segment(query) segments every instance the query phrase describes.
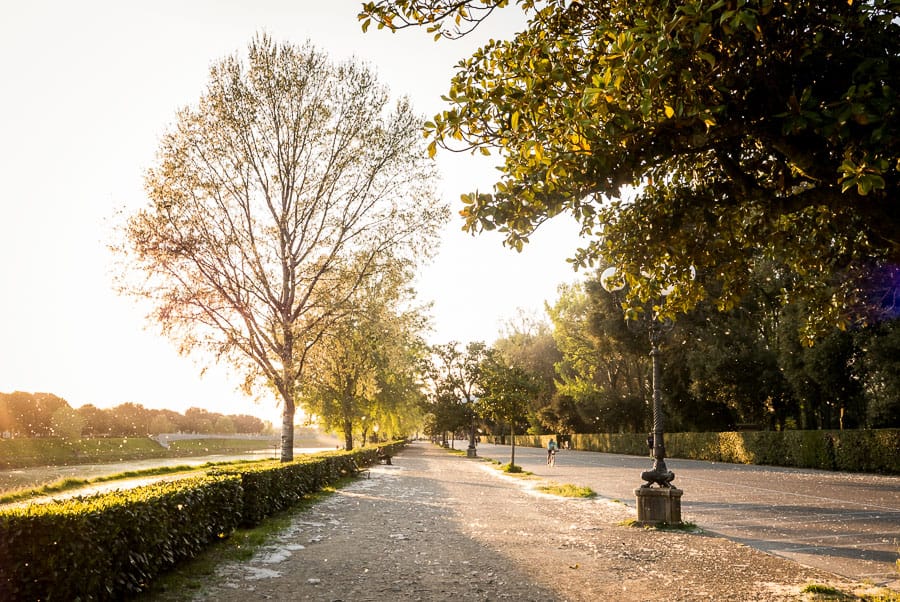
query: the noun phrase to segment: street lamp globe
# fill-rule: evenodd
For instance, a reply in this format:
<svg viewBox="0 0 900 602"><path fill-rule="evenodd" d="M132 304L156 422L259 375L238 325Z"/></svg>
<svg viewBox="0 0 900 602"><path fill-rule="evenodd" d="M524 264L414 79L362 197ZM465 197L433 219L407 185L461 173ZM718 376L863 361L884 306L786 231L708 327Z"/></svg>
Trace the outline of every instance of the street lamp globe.
<svg viewBox="0 0 900 602"><path fill-rule="evenodd" d="M601 286L608 292L613 293L622 290L624 287L624 281L617 280L618 273L618 269L613 266L608 267L601 273L600 278Z"/></svg>

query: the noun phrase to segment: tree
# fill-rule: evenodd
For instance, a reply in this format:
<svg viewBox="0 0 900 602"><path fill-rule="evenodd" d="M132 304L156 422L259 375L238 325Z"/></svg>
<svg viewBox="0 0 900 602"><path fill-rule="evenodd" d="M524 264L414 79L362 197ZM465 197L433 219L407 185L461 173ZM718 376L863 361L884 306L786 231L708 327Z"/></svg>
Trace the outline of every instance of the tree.
<svg viewBox="0 0 900 602"><path fill-rule="evenodd" d="M557 376L555 367L562 359L553 336L550 324L534 316L529 315L520 310L518 316L506 324L502 337L495 341L493 346L510 364L518 366L532 375L539 387L539 391L532 401L532 406L529 410L529 420L533 428L540 429L540 421L537 416L539 411L550 404L557 392L556 381ZM570 431L553 430L558 433Z"/></svg>
<svg viewBox="0 0 900 602"><path fill-rule="evenodd" d="M384 266L380 278L365 282L352 299L352 310L325 335L323 342L309 357L308 377L301 383L298 397L308 413L316 415L326 429L343 435L347 451L353 448L354 432L359 432L364 445L370 429L389 427L392 431L405 422L396 416L407 412L419 395L415 374L424 346L419 339L419 333L426 321L418 308L407 309L412 291L408 286L412 276L402 263Z"/></svg>
<svg viewBox="0 0 900 602"><path fill-rule="evenodd" d="M110 436L112 429L113 419L109 411L98 408L92 404L86 404L77 408L78 415L83 419L85 426L82 433L88 436Z"/></svg>
<svg viewBox="0 0 900 602"><path fill-rule="evenodd" d="M70 407L67 401L55 395L48 393L30 393L17 391L9 394L0 394L0 416L4 421L4 430L11 431L13 436L39 437L51 436L53 432L53 415L59 410Z"/></svg>
<svg viewBox="0 0 900 602"><path fill-rule="evenodd" d="M437 424L442 433L449 432L453 433L465 429L473 429L478 412L476 407L482 394L481 383L481 375L482 365L487 356L488 349L483 341L470 341L462 350L458 341L452 341L445 344L437 344L430 347L429 352L430 357L423 364L423 375L430 393L427 410L435 416ZM470 432L470 437L475 437L474 432Z"/></svg>
<svg viewBox="0 0 900 602"><path fill-rule="evenodd" d="M483 413L492 419L509 425L511 438L511 455L510 466L515 467L515 436L519 426L527 419L527 413L534 397L539 393L540 387L539 382L529 373L522 368L508 363L496 350L490 349L481 364L479 381L483 394L481 401Z"/></svg>
<svg viewBox="0 0 900 602"><path fill-rule="evenodd" d="M260 419L254 416L241 414L231 416L236 432L244 434L262 434L266 428L266 424Z"/></svg>
<svg viewBox="0 0 900 602"><path fill-rule="evenodd" d="M437 202L432 187L434 168L426 159L417 116L405 99L393 104L371 70L354 62L334 63L312 45L277 44L265 35L251 41L246 57L231 56L212 66L208 86L197 104L179 111L174 127L163 137L155 166L146 173L146 189L151 203L128 219L120 250L134 277L121 282L123 292L149 299L154 308L151 319L186 352L231 363L244 376L244 391L275 391L282 407L281 461L293 459L293 426L297 393L309 356L334 324L350 312L348 302L362 283L378 275L385 257L428 257L447 210Z"/></svg>
<svg viewBox="0 0 900 602"><path fill-rule="evenodd" d="M864 332L860 337L860 345L863 358L857 365L861 368L863 386L868 398L866 426L870 428L900 428L900 320L895 319L890 322L879 326L874 332Z"/></svg>
<svg viewBox="0 0 900 602"><path fill-rule="evenodd" d="M112 434L121 437L140 437L147 436L150 432L150 423L152 419L152 414L150 410L146 409L143 405L131 402L125 402L114 407L109 412L111 418Z"/></svg>
<svg viewBox="0 0 900 602"><path fill-rule="evenodd" d="M176 432L176 426L164 413L155 413L151 419L149 425L149 433L152 435L156 435Z"/></svg>
<svg viewBox="0 0 900 602"><path fill-rule="evenodd" d="M900 5L894 0L803 2L744 0L665 2L658 0L545 0L386 0L364 4L360 17L365 28L372 22L392 30L419 24L448 38L466 34L495 8L516 4L531 16L527 29L511 40L492 41L459 65L446 97L450 107L425 126L435 147L500 152L503 176L491 193L467 193L463 213L469 231L500 229L511 246L519 249L542 222L564 212L579 219L588 242L574 260L587 266L601 258L622 268L630 285L630 303L645 302L671 283L678 286L666 299L664 314L687 310L706 296L721 309L732 309L746 290L753 264L771 261L793 277L781 301L805 300L805 341L833 326L871 318L872 274L882 265L900 262L900 118ZM693 270L707 274L706 279L691 279Z"/></svg>
<svg viewBox="0 0 900 602"><path fill-rule="evenodd" d="M559 399L554 401L555 411L547 416L551 421L564 421L584 425L588 432L609 432L645 430L649 416L650 389L647 335L645 331L632 331L626 326L621 309L595 278L581 283L561 287L558 301L547 309L554 327L553 335L563 358L557 364ZM564 413L574 411L574 415Z"/></svg>
<svg viewBox="0 0 900 602"><path fill-rule="evenodd" d="M70 440L76 440L81 438L85 425L84 418L79 415L77 411L67 404L54 411L51 417L51 431L53 436L63 439Z"/></svg>

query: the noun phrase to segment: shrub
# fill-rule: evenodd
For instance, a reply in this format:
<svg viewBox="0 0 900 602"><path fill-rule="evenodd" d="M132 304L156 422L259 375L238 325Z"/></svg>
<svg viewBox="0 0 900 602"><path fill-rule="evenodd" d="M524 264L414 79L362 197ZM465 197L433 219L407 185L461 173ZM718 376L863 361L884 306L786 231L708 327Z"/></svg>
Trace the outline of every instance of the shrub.
<svg viewBox="0 0 900 602"><path fill-rule="evenodd" d="M101 600L118 599L143 590L151 579L180 560L192 557L212 541L231 533L240 521L241 490L239 478L224 476L190 478L115 493L31 506L0 512L0 600L63 600L70 599Z"/></svg>
<svg viewBox="0 0 900 602"><path fill-rule="evenodd" d="M212 542L228 536L241 524L255 525L273 513L289 508L303 497L346 475L355 474L357 465L368 465L377 461L374 448L346 452L335 452L303 457L291 463L254 464L232 470L212 469L206 475L89 497L0 511L0 600L120 600L145 590L156 576L181 561L190 558ZM384 446L392 455L403 443L397 443Z"/></svg>

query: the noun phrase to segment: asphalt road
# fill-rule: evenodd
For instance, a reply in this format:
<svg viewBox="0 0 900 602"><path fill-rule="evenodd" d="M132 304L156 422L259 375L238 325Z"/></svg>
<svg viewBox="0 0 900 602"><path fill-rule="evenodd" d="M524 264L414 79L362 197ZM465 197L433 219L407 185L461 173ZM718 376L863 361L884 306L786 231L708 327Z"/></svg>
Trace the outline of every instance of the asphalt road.
<svg viewBox="0 0 900 602"><path fill-rule="evenodd" d="M857 580L899 589L900 580L900 477L732 464L675 459L666 459L668 468L676 474L674 485L683 490L682 519L699 527L760 550ZM516 447L516 464L533 473L556 481L589 487L602 496L635 506L634 488L641 486L640 473L653 465L650 458L568 450L559 452L555 468L546 465L546 450ZM479 444L478 456L509 462L510 446ZM454 446L464 449L468 443L457 441Z"/></svg>

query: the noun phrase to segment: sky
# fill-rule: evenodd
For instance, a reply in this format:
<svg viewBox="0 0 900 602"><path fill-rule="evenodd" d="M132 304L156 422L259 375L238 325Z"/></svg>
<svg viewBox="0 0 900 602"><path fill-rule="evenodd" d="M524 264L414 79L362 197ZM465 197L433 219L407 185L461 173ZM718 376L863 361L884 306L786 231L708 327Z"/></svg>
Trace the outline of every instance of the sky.
<svg viewBox="0 0 900 602"><path fill-rule="evenodd" d="M31 0L5 5L0 23L0 336L0 391L50 392L77 407L88 403L107 408L127 401L182 412L192 406L227 414L248 413L277 423L279 414L275 397L253 401L236 392L240 377L226 366L213 366L202 375L203 359L178 356L176 345L145 319L147 308L113 292L114 261L107 246L115 241L112 225L147 202L142 176L153 161L160 140L179 108L196 103L206 85L211 64L244 49L256 33L267 32L277 41L301 44L308 40L337 60L354 57L373 66L392 94L409 96L416 110L429 118L445 107L439 97L448 90L454 64L491 37L507 37L521 25L521 15L515 7L499 13L482 33L462 40L434 42L424 30L362 32L356 17L359 0L106 0ZM560 217L543 226L521 254L504 247L496 234L472 236L461 231L459 194L490 188L496 178L492 160L478 156L438 152L437 161L443 175L440 191L455 213L444 233L438 257L422 269L417 285L420 301L433 303L430 342L495 340L504 324L520 311L541 316L544 302L556 300L558 285L579 279L565 260L578 246L576 226Z"/></svg>

